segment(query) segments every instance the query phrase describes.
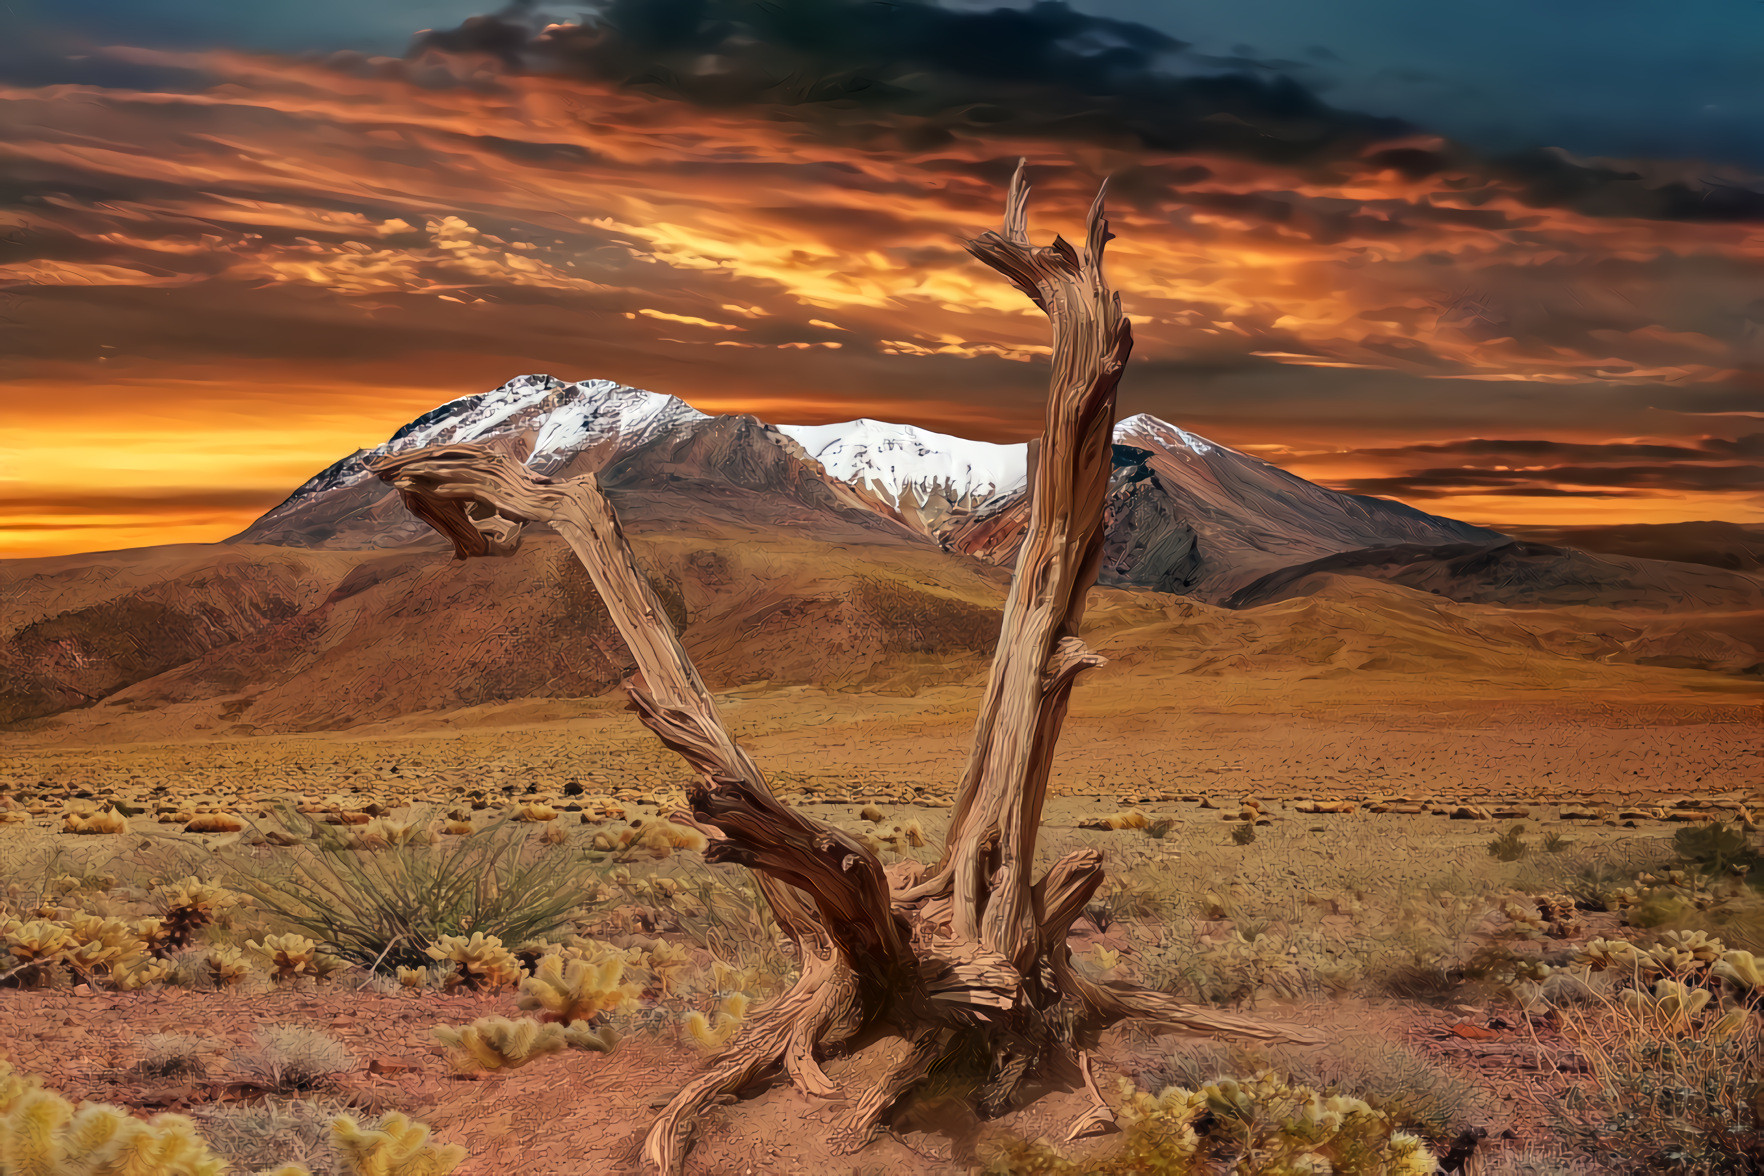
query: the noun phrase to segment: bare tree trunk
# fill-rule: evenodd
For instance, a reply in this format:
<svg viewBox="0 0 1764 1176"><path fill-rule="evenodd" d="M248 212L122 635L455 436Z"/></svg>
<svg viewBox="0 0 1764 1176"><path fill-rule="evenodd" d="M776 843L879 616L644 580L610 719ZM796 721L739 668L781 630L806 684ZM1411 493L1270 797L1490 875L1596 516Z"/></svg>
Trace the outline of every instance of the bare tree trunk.
<svg viewBox="0 0 1764 1176"><path fill-rule="evenodd" d="M1031 245L1026 227L1027 190L1019 164L1000 231L986 233L967 246L1031 298L1051 320L1055 348L1043 444L1032 474L1031 518L1008 597L997 649L942 854L928 875L892 886L878 859L845 832L780 804L758 767L729 735L592 475L555 483L488 449L465 445L418 450L381 459L372 470L399 490L408 507L453 541L457 558L512 554L527 522L552 525L582 560L640 670L627 689L639 719L701 774L680 820L707 833L706 859L751 867L779 924L799 946L802 975L788 992L757 1010L729 1049L667 1106L648 1135L644 1159L664 1174L678 1170L694 1117L721 1096L783 1069L805 1094L838 1095L815 1056L862 1034L903 1038L906 1046L884 1077L852 1099L840 1138L854 1149L869 1139L891 1107L935 1069L959 1064L975 1079L981 1111L994 1114L1013 1104L1025 1079L1055 1077L1086 1084L1096 1104L1079 1129L1108 1116L1089 1074L1088 1050L1107 1026L1131 1017L1161 1031L1306 1041L1311 1035L1186 1004L1167 994L1086 979L1071 965L1068 930L1103 880L1102 854L1088 849L1068 854L1031 881L1048 775L1073 684L1082 671L1103 663L1078 637L1086 597L1097 576L1111 464L1116 386L1131 349L1131 329L1101 269L1108 234L1100 192L1089 213L1085 247Z"/></svg>

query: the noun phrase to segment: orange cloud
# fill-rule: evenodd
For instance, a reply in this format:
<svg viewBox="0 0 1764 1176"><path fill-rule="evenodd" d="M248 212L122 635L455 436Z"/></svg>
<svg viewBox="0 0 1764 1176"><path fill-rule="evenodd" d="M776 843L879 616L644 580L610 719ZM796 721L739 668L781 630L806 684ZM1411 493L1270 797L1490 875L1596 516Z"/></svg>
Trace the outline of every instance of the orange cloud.
<svg viewBox="0 0 1764 1176"><path fill-rule="evenodd" d="M1409 441L1492 429L1499 413L1523 412L1538 435L1664 428L1652 410L1746 411L1733 397L1764 364L1756 294L1764 277L1764 226L1606 216L1542 206L1514 181L1450 162L1418 175L1390 161L1440 146L1418 135L1299 165L1222 154L952 133L927 149L881 147L764 111L696 107L571 78L500 75L487 85L418 86L402 77L243 54L110 50L136 68L205 75L206 88L0 87L0 155L41 197L8 213L24 245L0 270L21 339L6 411L43 442L16 481L40 488L135 484L105 463L85 464L53 440L90 424L80 403L22 403L71 377L115 407L110 440L148 465L143 486L240 479L269 489L262 468L203 456L311 403L356 405L313 431L278 429L291 484L440 400L530 370L618 378L679 393L698 404L817 419L890 414L1013 440L1033 428L1046 339L1044 319L959 247L997 221L1000 185L1016 153L1031 159L1036 227L1076 229L1100 175L1113 173L1111 271L1136 325L1136 361L1124 394L1238 444L1292 445L1327 429L1374 429ZM205 400L182 374L198 367L232 372L239 389L223 416L161 431L151 421ZM1757 502L1739 494L1650 498L1648 511L1757 515ZM0 542L82 545L86 537L38 532L0 535ZM387 372L388 388L369 413L358 409ZM1502 497L1463 498L1494 519Z"/></svg>

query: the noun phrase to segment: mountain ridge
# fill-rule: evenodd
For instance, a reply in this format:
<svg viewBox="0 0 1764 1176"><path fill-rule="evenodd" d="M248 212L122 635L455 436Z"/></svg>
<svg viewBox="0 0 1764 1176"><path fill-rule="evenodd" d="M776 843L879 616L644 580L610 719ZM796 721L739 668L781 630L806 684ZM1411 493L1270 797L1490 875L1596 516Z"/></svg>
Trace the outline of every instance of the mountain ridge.
<svg viewBox="0 0 1764 1176"><path fill-rule="evenodd" d="M373 548L435 542L365 467L375 457L425 445L470 442L489 445L552 477L599 473L615 499L659 493L685 514L702 506L730 510L736 488L787 498L794 525L814 526L820 515L883 530L901 527L946 550L1001 564L1011 562L1027 520L1027 484L1031 443L999 444L868 418L817 425L773 424L745 415L709 416L676 397L603 380L570 381L529 373L489 391L460 397L418 415L379 446L357 451L326 468L228 542ZM1216 601L1271 570L1343 551L1403 543L1498 542L1507 537L1386 500L1344 495L1142 412L1118 422L1109 547L1101 582L1189 594ZM685 465L652 452L657 445L697 454ZM769 515L784 507L764 499L748 499L748 507ZM692 437L720 437L697 445Z"/></svg>

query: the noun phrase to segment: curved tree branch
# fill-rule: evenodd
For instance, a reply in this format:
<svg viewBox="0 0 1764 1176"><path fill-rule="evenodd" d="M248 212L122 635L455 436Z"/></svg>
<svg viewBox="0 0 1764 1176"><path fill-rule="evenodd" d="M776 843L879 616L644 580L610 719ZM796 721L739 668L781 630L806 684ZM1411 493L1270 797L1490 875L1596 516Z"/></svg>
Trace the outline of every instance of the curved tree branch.
<svg viewBox="0 0 1764 1176"><path fill-rule="evenodd" d="M689 792L695 819L719 833L706 853L711 860L738 861L755 869L781 927L816 948L836 942L857 966L893 972L906 968L910 959L903 927L890 908L888 884L880 862L850 835L778 803L760 769L730 735L647 577L641 572L613 508L592 474L559 482L536 474L512 459L479 446L455 445L413 450L383 458L369 468L396 488L408 506L454 542L456 558L513 554L525 523L545 522L557 531L579 557L637 664L640 676L626 686L639 719L699 772L702 781ZM812 908L790 886L809 895Z"/></svg>
<svg viewBox="0 0 1764 1176"><path fill-rule="evenodd" d="M1043 446L1031 478L1029 529L1021 546L992 667L942 857L930 878L907 893L920 898L953 891L953 931L1024 966L1042 942L1032 911L1031 874L1049 770L1073 684L1080 671L1103 663L1079 638L1085 599L1099 568L1110 474L1117 384L1132 348L1131 329L1116 292L1107 285L1101 264L1108 232L1101 190L1089 210L1085 249L1080 253L1059 237L1050 246L1034 247L1027 232L1028 189L1021 161L1012 180L1002 227L969 242L968 249L1023 291L1050 318L1054 343Z"/></svg>

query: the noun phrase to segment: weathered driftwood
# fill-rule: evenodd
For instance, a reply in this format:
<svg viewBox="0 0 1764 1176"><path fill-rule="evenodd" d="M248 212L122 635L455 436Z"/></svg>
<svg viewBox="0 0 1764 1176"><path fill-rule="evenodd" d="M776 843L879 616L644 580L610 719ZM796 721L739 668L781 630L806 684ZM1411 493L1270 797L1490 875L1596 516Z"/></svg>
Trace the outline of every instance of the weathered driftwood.
<svg viewBox="0 0 1764 1176"><path fill-rule="evenodd" d="M627 688L639 719L699 772L687 812L673 815L708 835L707 860L743 864L753 870L776 919L800 950L801 978L788 992L754 1012L736 1041L662 1111L646 1140L645 1159L663 1173L679 1168L693 1120L717 1099L782 1069L807 1095L840 1095L816 1060L833 1047L896 1036L906 1042L882 1079L851 1093L839 1136L852 1149L868 1140L894 1104L935 1068L965 1067L986 1114L1008 1108L1031 1078L1085 1083L1095 1104L1073 1131L1104 1122L1108 1113L1090 1078L1088 1052L1104 1028L1130 1017L1156 1031L1309 1041L1309 1034L1186 1004L1165 993L1090 980L1072 967L1067 932L1105 877L1100 852L1070 852L1033 881L1036 845L1052 757L1076 678L1102 661L1079 637L1084 605L1100 563L1117 385L1132 346L1130 326L1101 269L1108 233L1100 192L1089 213L1085 246L1030 244L1026 224L1027 189L1019 166L1000 229L967 243L971 252L1012 281L1050 318L1054 347L1044 440L1031 477L1031 517L1008 597L995 656L942 854L930 871L886 873L880 861L849 835L780 803L759 768L729 734L592 474L554 482L497 453L467 444L393 454L372 466L412 510L453 542L457 558L511 554L526 523L546 522L566 540L588 571L640 670Z"/></svg>

